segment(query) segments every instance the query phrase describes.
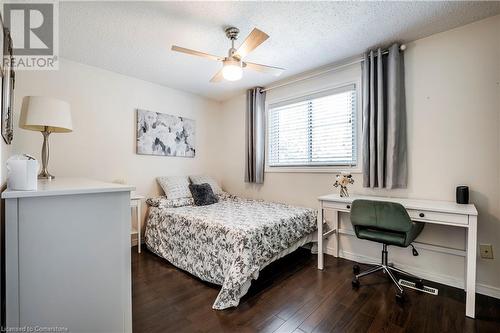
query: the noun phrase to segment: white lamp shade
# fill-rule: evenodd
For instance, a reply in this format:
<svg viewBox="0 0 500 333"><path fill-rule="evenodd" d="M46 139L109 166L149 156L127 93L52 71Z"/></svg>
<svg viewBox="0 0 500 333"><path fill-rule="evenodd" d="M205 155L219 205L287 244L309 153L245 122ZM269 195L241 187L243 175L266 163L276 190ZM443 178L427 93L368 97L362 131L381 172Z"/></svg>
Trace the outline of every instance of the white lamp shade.
<svg viewBox="0 0 500 333"><path fill-rule="evenodd" d="M42 131L46 130L50 132L56 132L63 133L72 131L72 122L69 102L68 103L64 101L52 98L36 96L25 96L23 100L21 111L19 127L24 129L36 131Z"/></svg>

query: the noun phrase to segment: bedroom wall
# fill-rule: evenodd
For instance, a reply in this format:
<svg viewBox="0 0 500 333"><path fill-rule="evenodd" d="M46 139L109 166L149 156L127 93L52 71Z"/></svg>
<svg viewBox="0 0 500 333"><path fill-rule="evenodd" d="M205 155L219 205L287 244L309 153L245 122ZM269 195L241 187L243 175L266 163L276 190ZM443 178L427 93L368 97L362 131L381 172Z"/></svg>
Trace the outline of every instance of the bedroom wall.
<svg viewBox="0 0 500 333"><path fill-rule="evenodd" d="M500 140L499 136L500 94L500 15L488 19L409 43L405 55L407 110L408 119L409 181L407 189L390 191L362 189L362 174L354 174L355 183L350 192L399 197L406 197L454 201L454 188L459 184L467 184L472 188L471 201L476 204L479 211L478 242L494 245L495 260L478 259L478 292L500 297L500 209ZM240 195L313 207L317 206L316 197L336 190L331 186L335 174L319 173L266 173L263 186L244 184L244 132L245 95L241 95L225 102L220 117L222 128L218 141L222 152L218 176L227 191ZM457 286L463 286L464 258L427 251L420 251L420 257L412 257L409 249L390 249L393 261L426 278ZM423 242L464 249L464 231L428 225L419 240ZM361 260L380 260L380 247L372 243L355 239L350 236L342 236L341 243L346 257ZM334 72L303 82L298 90L297 84L270 91L268 97L294 95L297 91L321 87L326 82L335 82L346 70ZM349 225L344 216L342 223Z"/></svg>
<svg viewBox="0 0 500 333"><path fill-rule="evenodd" d="M50 157L49 170L57 177L87 177L107 181L119 180L136 186L138 193L147 196L155 196L160 192L154 177L162 175L187 175L207 172L212 161L213 149L209 139L217 128L213 115L218 111L220 104L198 96L104 70L62 59L59 71L18 71L16 81L14 152L31 153L40 160L42 138L41 133L19 129L18 122L22 97L30 95L50 96L68 101L71 105L74 132L66 134L53 134L50 138ZM183 116L196 120L196 158L191 158L137 155L135 151L136 129L136 108Z"/></svg>

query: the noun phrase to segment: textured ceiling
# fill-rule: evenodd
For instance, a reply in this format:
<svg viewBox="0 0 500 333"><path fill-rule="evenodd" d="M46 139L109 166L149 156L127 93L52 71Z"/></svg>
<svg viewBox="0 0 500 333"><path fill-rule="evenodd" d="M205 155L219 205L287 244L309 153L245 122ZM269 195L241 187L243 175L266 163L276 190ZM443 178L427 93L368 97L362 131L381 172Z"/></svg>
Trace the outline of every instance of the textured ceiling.
<svg viewBox="0 0 500 333"><path fill-rule="evenodd" d="M271 35L269 39L247 57L248 61L283 67L287 69L280 79L361 54L367 48L396 41L407 42L456 27L500 13L500 2L439 2L60 2L60 52L62 57L204 96L216 100L224 100L252 86L266 85L276 81L276 77L245 70L243 80L236 82L209 83L209 79L222 65L210 60L172 52L169 48L172 44L224 56L229 48L229 42L222 31L225 26L233 25L239 28L244 38L255 26Z"/></svg>

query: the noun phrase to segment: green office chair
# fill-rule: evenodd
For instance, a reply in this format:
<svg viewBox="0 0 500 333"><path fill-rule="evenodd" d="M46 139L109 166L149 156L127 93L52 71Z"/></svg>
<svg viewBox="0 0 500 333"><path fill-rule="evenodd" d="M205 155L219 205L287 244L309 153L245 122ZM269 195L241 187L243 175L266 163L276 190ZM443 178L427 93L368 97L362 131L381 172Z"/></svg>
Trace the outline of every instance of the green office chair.
<svg viewBox="0 0 500 333"><path fill-rule="evenodd" d="M392 245L403 247L412 246L413 255L418 255L418 253L411 243L421 233L425 223L415 222L411 220L405 208L400 204L391 202L387 202L366 200L354 200L352 204L351 213L351 220L355 233L358 238L377 242L383 244L382 257L382 264L373 267L365 272L359 273L359 266L355 265L353 269L355 276L352 282L352 286L356 289L360 287L359 278L383 270L391 279L395 283L398 290L395 298L399 301L404 301L404 296L403 289L398 283L393 272L408 276L416 280L415 287L419 289L423 289L423 281L417 277L411 274L396 268L388 263L388 257L387 246Z"/></svg>

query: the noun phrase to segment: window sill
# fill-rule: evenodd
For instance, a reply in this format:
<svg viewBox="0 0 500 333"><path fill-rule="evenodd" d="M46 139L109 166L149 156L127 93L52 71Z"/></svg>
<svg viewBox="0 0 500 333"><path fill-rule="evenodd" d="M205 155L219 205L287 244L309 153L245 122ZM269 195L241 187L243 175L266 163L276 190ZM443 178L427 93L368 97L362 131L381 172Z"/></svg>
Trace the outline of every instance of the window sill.
<svg viewBox="0 0 500 333"><path fill-rule="evenodd" d="M354 167L346 166L327 166L323 167L317 166L309 166L291 167L275 167L265 166L265 173L333 173L339 173L344 172L354 174L359 174L362 172L360 166L352 166Z"/></svg>

